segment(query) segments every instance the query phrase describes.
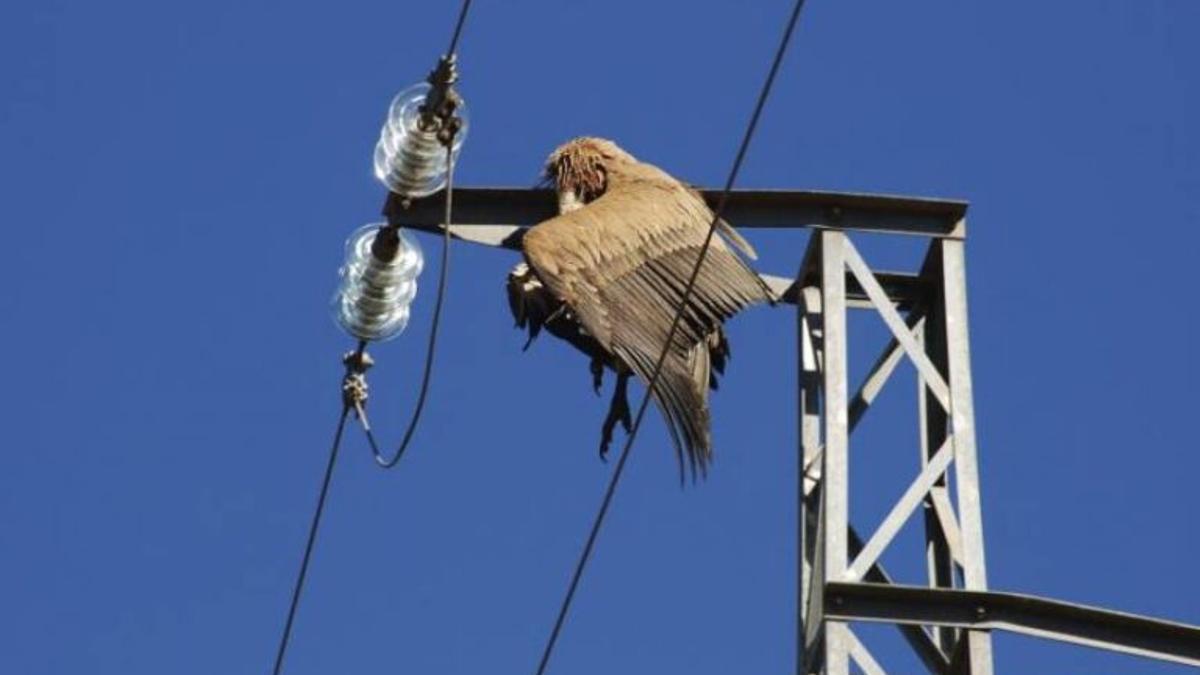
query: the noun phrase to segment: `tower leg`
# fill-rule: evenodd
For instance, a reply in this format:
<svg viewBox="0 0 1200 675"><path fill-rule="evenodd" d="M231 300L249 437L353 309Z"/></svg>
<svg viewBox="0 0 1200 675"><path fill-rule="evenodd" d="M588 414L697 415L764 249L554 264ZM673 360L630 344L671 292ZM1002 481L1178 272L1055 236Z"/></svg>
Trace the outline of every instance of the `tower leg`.
<svg viewBox="0 0 1200 675"><path fill-rule="evenodd" d="M845 236L842 232L820 231L821 281L823 332L824 451L822 461L821 551L823 576L818 583L842 579L847 569L848 489L848 397L847 374ZM824 635L824 672L830 675L849 675L849 640L846 623L826 620Z"/></svg>
<svg viewBox="0 0 1200 675"><path fill-rule="evenodd" d="M816 663L809 663L808 655L812 653L810 637L815 640L820 624L819 611L814 611L813 581L815 561L819 551L819 485L821 466L818 460L821 452L820 369L822 341L821 294L817 286L809 286L802 289L798 298L798 345L800 372L799 428L800 448L797 477L799 546L797 554L799 570L797 606L799 614L797 628L797 675L808 675L817 671Z"/></svg>
<svg viewBox="0 0 1200 675"><path fill-rule="evenodd" d="M968 327L964 251L963 242L958 240L938 240L932 244L940 253L946 343L948 380L951 396L951 423L955 456L955 477L958 499L958 510L962 533L962 569L964 586L968 590L986 590L987 586L979 484ZM966 658L971 675L992 675L992 652L990 631L967 630Z"/></svg>

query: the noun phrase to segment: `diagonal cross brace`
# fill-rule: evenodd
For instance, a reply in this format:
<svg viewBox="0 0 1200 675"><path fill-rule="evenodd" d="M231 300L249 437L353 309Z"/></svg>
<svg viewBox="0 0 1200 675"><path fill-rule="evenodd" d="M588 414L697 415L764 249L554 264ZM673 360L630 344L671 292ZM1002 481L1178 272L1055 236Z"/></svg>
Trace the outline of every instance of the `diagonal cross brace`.
<svg viewBox="0 0 1200 675"><path fill-rule="evenodd" d="M943 377L921 348L901 317L887 297L886 293L848 238L844 242L845 262L862 287L896 339L913 362L935 396L946 411L951 412L949 389Z"/></svg>
<svg viewBox="0 0 1200 675"><path fill-rule="evenodd" d="M846 633L850 655L853 660L866 675L886 675L886 672L865 646L847 625Z"/></svg>
<svg viewBox="0 0 1200 675"><path fill-rule="evenodd" d="M847 570L844 578L849 581L859 581L871 567L937 481L945 472L953 458L951 436L944 443L892 509Z"/></svg>
<svg viewBox="0 0 1200 675"><path fill-rule="evenodd" d="M849 406L848 419L848 431L852 433L898 365L904 352L904 348L897 339L893 338L885 348L855 394ZM823 445L805 462L804 473L812 480L817 480L820 476L812 476L812 472L819 466L823 451ZM925 317L916 310L909 317L906 323L915 337L923 328ZM812 350L811 337L806 334L802 343L804 350Z"/></svg>

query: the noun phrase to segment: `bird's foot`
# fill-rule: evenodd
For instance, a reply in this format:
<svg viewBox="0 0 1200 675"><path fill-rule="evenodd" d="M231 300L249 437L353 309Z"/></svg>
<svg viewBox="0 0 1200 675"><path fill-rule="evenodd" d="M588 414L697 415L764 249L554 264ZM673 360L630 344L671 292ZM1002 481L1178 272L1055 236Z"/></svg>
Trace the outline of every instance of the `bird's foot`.
<svg viewBox="0 0 1200 675"><path fill-rule="evenodd" d="M632 428L632 424L631 411L623 391L618 405L619 407L619 419L626 434L630 433Z"/></svg>
<svg viewBox="0 0 1200 675"><path fill-rule="evenodd" d="M629 374L619 374L610 407L602 428L602 435L599 454L602 461L606 461L608 449L611 443L614 428L619 421L626 433L630 433L632 425L631 414L627 398L627 383L629 378Z"/></svg>
<svg viewBox="0 0 1200 675"><path fill-rule="evenodd" d="M594 393L599 396L602 384L604 368L604 364L602 360L598 358L592 358L590 365L590 371L592 375L592 381Z"/></svg>
<svg viewBox="0 0 1200 675"><path fill-rule="evenodd" d="M602 436L599 451L599 457L602 462L607 462L607 454L611 443L616 420L610 415L606 419L602 429Z"/></svg>

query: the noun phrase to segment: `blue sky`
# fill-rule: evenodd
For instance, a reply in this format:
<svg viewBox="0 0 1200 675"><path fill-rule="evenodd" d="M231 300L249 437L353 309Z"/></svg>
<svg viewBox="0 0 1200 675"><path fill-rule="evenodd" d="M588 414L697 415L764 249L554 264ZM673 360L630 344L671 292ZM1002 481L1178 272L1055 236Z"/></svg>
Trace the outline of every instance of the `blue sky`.
<svg viewBox="0 0 1200 675"><path fill-rule="evenodd" d="M370 152L391 95L423 77L446 42L457 4L8 0L0 10L0 206L7 245L0 247L3 460L0 497L0 672L31 674L265 673L270 667L338 407L339 355L351 345L326 313L346 234L375 219L385 194L370 174ZM742 175L741 186L878 191L970 199L968 269L985 528L991 585L1200 624L1197 415L1193 260L1200 254L1200 4L1175 0L973 3L810 0ZM522 354L501 287L514 253L456 246L437 377L418 440L396 472L376 470L358 434L345 446L289 654L288 674L531 672L610 469L594 453L606 401L591 394L586 361L548 338ZM795 407L793 315L785 309L756 309L730 323L735 358L714 406L717 461L706 482L680 490L665 430L654 416L643 431L554 659L552 672L788 673L793 658ZM461 185L531 185L547 152L576 134L602 135L695 184L719 185L726 173L791 3L479 2L465 32L460 59L473 125L459 168ZM905 366L853 439L853 517L865 530L880 519L915 467L912 367ZM373 350L371 415L381 434L394 443L414 397L437 267L429 264L408 333ZM1000 673L1174 673L1185 669L1008 635L995 639ZM765 273L795 270L808 233L749 232ZM882 268L913 264L914 242L862 239L864 255ZM853 318L851 359L869 362L885 335L879 320ZM915 663L889 630L861 632L883 662L910 673ZM906 582L920 580L915 527L885 562Z"/></svg>

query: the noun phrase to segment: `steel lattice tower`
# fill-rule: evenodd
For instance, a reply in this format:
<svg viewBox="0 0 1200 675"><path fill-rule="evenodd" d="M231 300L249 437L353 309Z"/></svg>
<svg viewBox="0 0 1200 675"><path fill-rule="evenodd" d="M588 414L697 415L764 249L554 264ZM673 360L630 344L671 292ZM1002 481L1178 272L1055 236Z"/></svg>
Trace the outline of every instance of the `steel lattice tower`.
<svg viewBox="0 0 1200 675"><path fill-rule="evenodd" d="M892 274L890 293L863 259L846 231L820 229L813 235L797 282L801 363L800 408L803 471L801 608L806 672L848 673L851 659L867 672L883 672L849 626L844 584L891 582L879 558L917 508L924 506L926 559L929 588L987 590L972 397L963 247L964 221L960 221L945 235L931 238L921 273L902 282ZM850 434L903 358L908 358L917 370L921 453L913 460L915 477L873 533L864 541L849 524ZM904 627L904 635L932 672L992 673L991 642L988 630ZM878 312L893 335L852 400L849 396L846 311L854 306ZM947 482L952 471L957 505Z"/></svg>
<svg viewBox="0 0 1200 675"><path fill-rule="evenodd" d="M811 228L813 232L796 278L764 276L786 302L796 304L799 351L800 502L797 661L802 674L846 675L854 667L870 675L887 672L854 633L855 622L894 624L931 673L985 675L993 672L991 631L1003 630L1181 663L1200 667L1200 628L1034 596L988 591L979 485L965 281L966 204L962 202L876 195L799 191L733 191L724 214L738 228ZM879 525L864 539L850 522L852 432L903 359L914 364L918 383L917 421L921 442L908 486ZM455 222L450 232L458 239L491 246L519 248L523 229L557 214L553 192L517 188L461 188L455 190ZM858 309L878 312L893 336L852 396L848 379L847 312ZM919 508L924 519L925 586L900 586L881 565L880 556ZM872 270L853 243L859 232L924 238L926 252L919 270L897 273ZM384 210L391 224L440 233L442 201L439 195L407 204L392 194ZM704 192L711 206L720 191Z"/></svg>

